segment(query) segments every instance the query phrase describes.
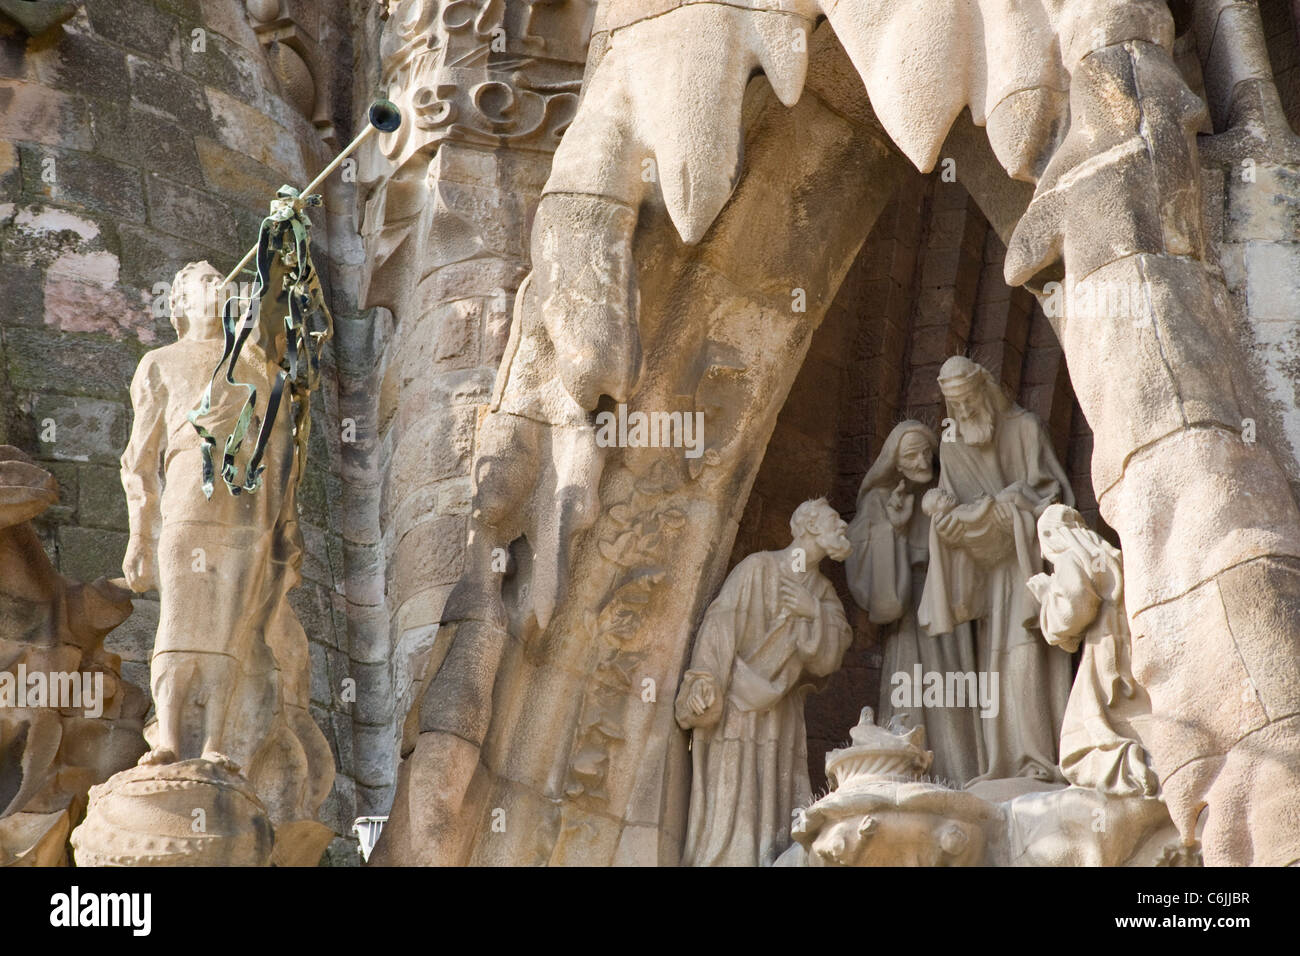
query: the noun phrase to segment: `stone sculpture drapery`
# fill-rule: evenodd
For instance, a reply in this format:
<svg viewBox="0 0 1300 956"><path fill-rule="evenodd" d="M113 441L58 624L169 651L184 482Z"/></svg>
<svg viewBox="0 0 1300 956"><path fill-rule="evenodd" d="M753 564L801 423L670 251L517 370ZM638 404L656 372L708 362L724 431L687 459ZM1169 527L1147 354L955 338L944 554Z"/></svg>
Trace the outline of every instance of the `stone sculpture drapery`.
<svg viewBox="0 0 1300 956"><path fill-rule="evenodd" d="M974 700L926 707L921 691L926 675L971 674L977 672L969 623L956 625L958 633L924 634L916 621L929 559L930 516L922 509L922 496L935 479L934 459L939 441L933 430L918 421L903 421L890 432L877 459L861 482L855 516L848 533L854 549L845 563L849 589L872 623L881 626L882 655L880 701L876 712L885 723L898 716L906 716L911 727L923 727L934 757L931 773L961 785L979 775L981 745Z"/></svg>
<svg viewBox="0 0 1300 956"><path fill-rule="evenodd" d="M809 679L823 677L837 669L852 636L834 586L818 570L823 556L842 561L848 549L844 523L824 499L803 504L791 518L792 544L782 552L756 552L736 566L706 613L675 704L677 724L693 733L693 768L689 823L683 865L770 865L788 845L791 812L811 801L803 710Z"/></svg>

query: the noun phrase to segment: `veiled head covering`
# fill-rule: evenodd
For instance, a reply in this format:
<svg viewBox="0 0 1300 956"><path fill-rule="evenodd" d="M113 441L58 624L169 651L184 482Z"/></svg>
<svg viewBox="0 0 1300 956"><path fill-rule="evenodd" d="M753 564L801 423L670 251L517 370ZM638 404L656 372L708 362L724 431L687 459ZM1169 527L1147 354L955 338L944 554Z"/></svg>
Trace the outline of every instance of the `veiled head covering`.
<svg viewBox="0 0 1300 956"><path fill-rule="evenodd" d="M902 440L907 434L916 433L923 435L932 453L938 449L938 439L933 429L918 420L905 420L896 425L886 439L880 453L868 471L860 486L858 497L858 510L862 509L863 499L867 492L876 487L896 485L902 476L898 466L898 458Z"/></svg>
<svg viewBox="0 0 1300 956"><path fill-rule="evenodd" d="M1094 582L1099 576L1094 572L1109 571L1109 585L1101 596L1108 600L1118 601L1122 593L1122 558L1120 552L1086 526L1082 516L1075 508L1059 503L1048 505L1037 522L1039 540L1043 558L1055 565L1058 559L1065 556L1072 557L1085 569L1093 573Z"/></svg>

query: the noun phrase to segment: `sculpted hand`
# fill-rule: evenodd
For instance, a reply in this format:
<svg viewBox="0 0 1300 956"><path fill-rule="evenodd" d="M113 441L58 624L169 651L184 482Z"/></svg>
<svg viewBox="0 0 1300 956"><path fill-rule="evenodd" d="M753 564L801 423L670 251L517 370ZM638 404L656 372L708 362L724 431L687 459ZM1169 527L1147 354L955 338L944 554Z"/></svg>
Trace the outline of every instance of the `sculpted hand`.
<svg viewBox="0 0 1300 956"><path fill-rule="evenodd" d="M1026 586L1028 589L1041 604L1050 587L1051 583L1051 576L1041 572L1034 575L1026 581Z"/></svg>
<svg viewBox="0 0 1300 956"><path fill-rule="evenodd" d="M691 712L696 716L701 716L713 705L716 699L716 688L711 678L702 678L695 682L691 689L688 699L688 705Z"/></svg>
<svg viewBox="0 0 1300 956"><path fill-rule="evenodd" d="M795 615L810 619L817 616L819 609L819 602L806 590L792 582L783 580L780 585L782 606Z"/></svg>
<svg viewBox="0 0 1300 956"><path fill-rule="evenodd" d="M1003 530L1007 532L1013 532L1015 516L1017 509L1012 503L1003 500L999 498L994 504L994 513L997 519L998 526Z"/></svg>
<svg viewBox="0 0 1300 956"><path fill-rule="evenodd" d="M935 527L941 541L951 547L959 546L964 538L965 530L965 523L954 513L950 512L936 519Z"/></svg>
<svg viewBox="0 0 1300 956"><path fill-rule="evenodd" d="M132 536L130 539L127 551L123 561L123 572L129 587L136 593L144 593L156 587L154 560L151 542L141 537Z"/></svg>
<svg viewBox="0 0 1300 956"><path fill-rule="evenodd" d="M898 484L891 493L886 503L886 515L892 527L900 532L912 518L914 503L914 495L906 493L906 483L903 479Z"/></svg>

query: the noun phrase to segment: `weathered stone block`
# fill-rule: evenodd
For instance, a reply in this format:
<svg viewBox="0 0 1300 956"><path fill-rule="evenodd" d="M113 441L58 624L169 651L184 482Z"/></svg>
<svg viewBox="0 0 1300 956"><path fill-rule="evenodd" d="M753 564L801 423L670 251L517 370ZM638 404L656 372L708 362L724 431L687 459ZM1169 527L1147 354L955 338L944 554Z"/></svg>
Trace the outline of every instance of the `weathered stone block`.
<svg viewBox="0 0 1300 956"><path fill-rule="evenodd" d="M54 475L58 485L59 495L59 502L51 507L41 516L41 520L55 524L74 523L78 496L78 476L76 466L72 463L44 460L40 465Z"/></svg>
<svg viewBox="0 0 1300 956"><path fill-rule="evenodd" d="M199 261L213 256L213 251L186 238L169 236L149 227L124 224L118 227L122 247L120 270L123 284L131 283L151 293L156 283L169 284L180 267L191 261ZM171 331L167 317L157 318L160 333L168 341L174 340L175 334Z"/></svg>
<svg viewBox="0 0 1300 956"><path fill-rule="evenodd" d="M44 312L43 277L40 268L15 263L5 262L5 289L9 323L27 326L38 327L43 324Z"/></svg>
<svg viewBox="0 0 1300 956"><path fill-rule="evenodd" d="M196 177L194 181L202 180L211 191L232 199L260 215L265 215L269 204L283 181L266 167L242 154L206 137L199 137L194 142L201 168L201 177Z"/></svg>
<svg viewBox="0 0 1300 956"><path fill-rule="evenodd" d="M307 165L302 149L292 132L268 117L261 111L219 90L208 89L206 111L210 109L215 129L215 138L228 147L267 167L296 187L304 185Z"/></svg>
<svg viewBox="0 0 1300 956"><path fill-rule="evenodd" d="M435 585L453 583L461 571L465 535L465 519L461 517L441 517L428 520L410 529L399 542L390 572L389 598L392 605L399 605L418 590Z"/></svg>
<svg viewBox="0 0 1300 956"><path fill-rule="evenodd" d="M125 496L118 467L88 465L79 467L78 494L78 523L84 526L107 528L113 530L130 531Z"/></svg>
<svg viewBox="0 0 1300 956"><path fill-rule="evenodd" d="M178 25L175 17L149 2L138 2L127 4L113 4L93 3L87 5L90 22L97 34L119 46L138 51L155 60L174 61L178 41ZM96 46L108 49L113 49L100 41Z"/></svg>
<svg viewBox="0 0 1300 956"><path fill-rule="evenodd" d="M33 400L33 415L42 453L61 460L115 462L129 439L130 417L125 406L119 403L78 396L69 396L41 392ZM116 492L122 493L119 481Z"/></svg>
<svg viewBox="0 0 1300 956"><path fill-rule="evenodd" d="M327 708L333 705L335 696L333 687L331 686L327 656L327 648L323 645L310 640L308 646L310 661L310 699L313 704L322 707Z"/></svg>
<svg viewBox="0 0 1300 956"><path fill-rule="evenodd" d="M273 83L266 67L255 60L250 52L218 34L210 32L205 39L205 48L202 52L195 51L188 37L181 43L180 56L184 72L206 86L221 89L247 102L257 103Z"/></svg>
<svg viewBox="0 0 1300 956"><path fill-rule="evenodd" d="M227 202L213 195L162 178L151 172L146 178L150 225L163 232L184 238L201 237L204 244L229 256L238 244L238 231L236 219L231 213Z"/></svg>
<svg viewBox="0 0 1300 956"><path fill-rule="evenodd" d="M99 99L106 99L124 92L130 83L125 54L118 48L89 33L75 30L64 30L57 45L38 61L37 72L44 84L63 93ZM119 16L118 4L91 4L90 8L99 8L100 15L115 19Z"/></svg>
<svg viewBox="0 0 1300 956"><path fill-rule="evenodd" d="M10 381L16 390L34 392L60 392L126 401L128 389L142 350L135 343L107 341L97 336L63 334L41 330L13 328L6 332L7 358Z"/></svg>
<svg viewBox="0 0 1300 956"><path fill-rule="evenodd" d="M166 174L175 180L199 183L202 173L191 130L122 102L113 102L98 105L92 117L96 151L106 158Z"/></svg>
<svg viewBox="0 0 1300 956"><path fill-rule="evenodd" d="M83 101L43 86L19 80L0 80L0 139L50 145L61 145L74 149L91 149L92 137L89 108Z"/></svg>
<svg viewBox="0 0 1300 956"><path fill-rule="evenodd" d="M91 581L101 576L116 578L122 576L122 561L126 550L128 535L122 532L65 525L57 528L58 566L61 573L76 580Z"/></svg>
<svg viewBox="0 0 1300 956"><path fill-rule="evenodd" d="M353 663L351 676L356 680L357 695L353 710L354 719L362 723L380 725L391 722L395 715L396 694L391 665L386 663L372 664Z"/></svg>
<svg viewBox="0 0 1300 956"><path fill-rule="evenodd" d="M31 74L31 67L28 61L26 50L26 37L16 31L0 36L0 78L11 79L18 79L29 78Z"/></svg>
<svg viewBox="0 0 1300 956"><path fill-rule="evenodd" d="M1249 242L1245 251L1247 305L1250 317L1255 320L1295 320L1300 314L1300 242ZM1300 220L1296 231L1289 234L1293 236L1300 235Z"/></svg>
<svg viewBox="0 0 1300 956"><path fill-rule="evenodd" d="M391 727L354 724L354 745L356 749L356 779L359 785L377 788L388 787L394 782L398 751L397 729Z"/></svg>
<svg viewBox="0 0 1300 956"><path fill-rule="evenodd" d="M321 725L336 747L338 769L341 773L351 775L355 766L355 757L353 744L352 719L348 713L338 710L333 710L329 712L329 723ZM344 704L345 709L351 705Z"/></svg>
<svg viewBox="0 0 1300 956"><path fill-rule="evenodd" d="M140 174L137 169L89 154L58 149L42 149L21 145L24 192L33 199L81 207L113 217L135 222L144 222L145 211ZM4 112L3 93L0 89L0 115Z"/></svg>
<svg viewBox="0 0 1300 956"><path fill-rule="evenodd" d="M152 112L175 123L180 123L197 135L211 135L212 123L201 87L184 74L133 55L128 55L132 103L139 108Z"/></svg>
<svg viewBox="0 0 1300 956"><path fill-rule="evenodd" d="M142 664L147 668L153 649L159 618L159 601L137 596L133 601L134 609L131 616L105 639L105 646L126 661Z"/></svg>

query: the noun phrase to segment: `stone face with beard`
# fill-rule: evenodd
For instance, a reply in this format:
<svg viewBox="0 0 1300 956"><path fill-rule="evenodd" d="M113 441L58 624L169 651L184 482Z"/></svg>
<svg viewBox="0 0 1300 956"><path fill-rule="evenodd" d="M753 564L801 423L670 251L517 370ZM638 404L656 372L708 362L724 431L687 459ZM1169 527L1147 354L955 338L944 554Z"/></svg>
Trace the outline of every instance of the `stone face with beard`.
<svg viewBox="0 0 1300 956"><path fill-rule="evenodd" d="M800 505L791 520L792 543L785 550L754 553L736 565L705 614L674 706L678 725L692 732L692 774L687 838L682 861L683 866L769 865L789 846L791 813L812 801L807 760L804 699L808 685L836 670L853 636L833 585L819 569L822 559L842 560L852 551L846 524L823 498Z"/></svg>
<svg viewBox="0 0 1300 956"><path fill-rule="evenodd" d="M1035 605L1024 582L1043 569L1034 522L1052 502L1074 503L1068 482L1038 417L1009 402L988 370L959 355L945 362L938 377L949 413L956 423L954 439L940 442L940 488L955 497L957 506L933 520L930 533L930 560L917 620L928 635L949 634L966 622L974 622L974 629L961 629L975 644L971 649L978 673L998 673L1001 698L992 716L980 720L977 781L1022 777L1060 781L1056 744L1071 683L1070 656L1046 645L1024 627Z"/></svg>

